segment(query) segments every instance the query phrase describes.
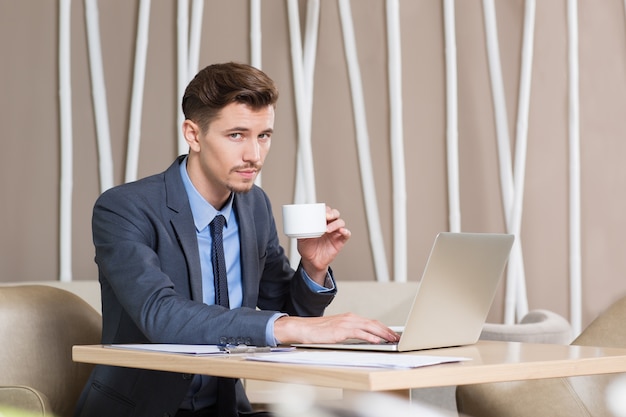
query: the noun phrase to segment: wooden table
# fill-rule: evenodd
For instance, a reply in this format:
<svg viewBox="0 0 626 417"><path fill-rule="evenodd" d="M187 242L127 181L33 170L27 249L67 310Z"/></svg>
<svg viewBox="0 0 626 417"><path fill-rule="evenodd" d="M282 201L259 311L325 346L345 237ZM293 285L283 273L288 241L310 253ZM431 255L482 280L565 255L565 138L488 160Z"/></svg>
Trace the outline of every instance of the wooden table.
<svg viewBox="0 0 626 417"><path fill-rule="evenodd" d="M408 391L412 388L418 388L559 377L626 372L626 349L562 345L530 344L511 342L480 341L476 345L394 354L407 355L428 355L468 357L472 360L405 370L372 368L338 367L262 362L245 360L245 355L201 356L111 348L97 345L73 347L73 361L110 365L166 371L282 382L304 383L317 386L338 388L360 391Z"/></svg>

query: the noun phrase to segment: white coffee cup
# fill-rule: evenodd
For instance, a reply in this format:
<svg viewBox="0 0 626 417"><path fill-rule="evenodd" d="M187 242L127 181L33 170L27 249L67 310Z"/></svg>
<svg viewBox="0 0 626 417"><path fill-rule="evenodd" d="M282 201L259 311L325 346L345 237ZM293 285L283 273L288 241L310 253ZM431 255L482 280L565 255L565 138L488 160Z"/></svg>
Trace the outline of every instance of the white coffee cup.
<svg viewBox="0 0 626 417"><path fill-rule="evenodd" d="M311 204L291 204L282 206L283 220L283 231L286 236L293 238L314 238L322 236L326 231L327 224L326 221L326 207L325 203L315 203Z"/></svg>

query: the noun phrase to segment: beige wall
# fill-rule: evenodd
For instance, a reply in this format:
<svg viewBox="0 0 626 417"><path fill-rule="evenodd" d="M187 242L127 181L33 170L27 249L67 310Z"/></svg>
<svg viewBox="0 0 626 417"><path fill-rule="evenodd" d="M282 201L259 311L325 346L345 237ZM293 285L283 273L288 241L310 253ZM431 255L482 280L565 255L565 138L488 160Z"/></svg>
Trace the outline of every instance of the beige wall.
<svg viewBox="0 0 626 417"><path fill-rule="evenodd" d="M0 82L1 194L0 281L57 279L59 267L59 178L60 145L58 93L58 2L0 0ZM626 116L626 30L623 0L580 0L579 6L582 196L582 264L584 325L626 291L626 258L623 253L626 171L624 163ZM530 308L549 308L567 316L569 309L567 17L567 1L537 1L537 10L522 237ZM435 233L448 228L445 128L445 74L442 1L436 0L400 0L408 213L409 280L418 280ZM318 200L340 209L354 236L334 267L339 280L375 279L361 189L349 85L336 1L322 0L315 83L313 138ZM478 0L456 1L462 230L500 233L505 230L500 195L495 128L484 34L482 2ZM90 234L90 210L98 192L97 153L85 30L84 2L72 1L72 84L74 147L72 266L74 279L97 279ZM372 158L388 263L392 265L392 204L385 29L385 4L383 0L351 1L363 83ZM176 155L176 2L152 1L139 174L143 176L163 170ZM296 133L286 1L262 1L263 67L277 82L282 92L272 150L263 172L263 184L277 208L293 199ZM122 182L128 126L138 0L99 1L102 44L116 183ZM222 0L205 4L201 65L226 60L249 61L248 1ZM498 27L510 136L514 138L516 118L524 6L522 0L496 0ZM502 318L502 299L500 295L489 318L494 321Z"/></svg>

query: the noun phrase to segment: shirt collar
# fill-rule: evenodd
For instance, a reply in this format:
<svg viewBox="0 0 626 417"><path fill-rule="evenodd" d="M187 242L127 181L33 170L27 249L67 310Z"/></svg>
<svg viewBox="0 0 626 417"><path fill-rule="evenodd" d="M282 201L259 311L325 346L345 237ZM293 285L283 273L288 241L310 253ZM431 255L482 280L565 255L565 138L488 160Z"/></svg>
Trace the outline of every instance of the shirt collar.
<svg viewBox="0 0 626 417"><path fill-rule="evenodd" d="M215 209L211 204L207 202L197 190L190 179L186 168L187 166L187 158L186 156L180 165L180 173L188 198L190 204L195 226L198 232L204 230L210 223L216 215L221 214L226 218L226 228L227 226L232 212L233 196L233 192L224 207L220 210Z"/></svg>

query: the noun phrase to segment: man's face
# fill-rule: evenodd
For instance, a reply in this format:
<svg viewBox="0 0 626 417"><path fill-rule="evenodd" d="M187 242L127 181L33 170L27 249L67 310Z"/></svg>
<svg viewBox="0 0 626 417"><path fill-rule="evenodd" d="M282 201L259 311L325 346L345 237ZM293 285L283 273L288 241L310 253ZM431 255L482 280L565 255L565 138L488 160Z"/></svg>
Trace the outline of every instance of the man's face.
<svg viewBox="0 0 626 417"><path fill-rule="evenodd" d="M190 147L190 153L188 163L188 171L193 184L208 202L219 210L232 192L246 192L251 189L269 151L274 122L274 106L268 106L256 111L246 105L238 103L231 103L222 109L218 116L210 123L206 132L201 132L196 123L186 120L183 126L183 131Z"/></svg>

